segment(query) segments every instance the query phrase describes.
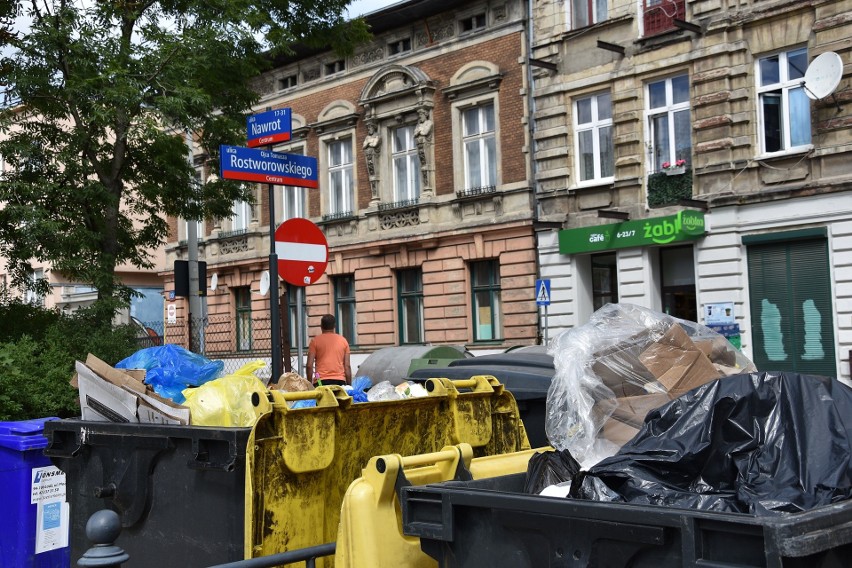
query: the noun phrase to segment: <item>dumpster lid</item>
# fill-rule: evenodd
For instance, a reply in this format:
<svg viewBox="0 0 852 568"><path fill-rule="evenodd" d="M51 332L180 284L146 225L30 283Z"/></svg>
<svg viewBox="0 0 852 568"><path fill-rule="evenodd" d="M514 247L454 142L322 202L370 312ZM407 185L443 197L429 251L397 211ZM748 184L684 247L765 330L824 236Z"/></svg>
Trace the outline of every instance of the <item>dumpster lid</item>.
<svg viewBox="0 0 852 568"><path fill-rule="evenodd" d="M417 369L411 373L410 379L424 381L430 378L439 377L457 380L479 375L492 375L512 393L516 400L544 400L546 396L555 372L551 356L529 354L530 358L514 356L504 359L501 354L492 356L480 356L451 362L447 367L440 368L436 367ZM472 362L479 362L475 366Z"/></svg>
<svg viewBox="0 0 852 568"><path fill-rule="evenodd" d="M47 445L47 440L43 435L44 423L53 420L59 420L55 417L44 418L12 422L0 422L0 447L15 450L22 451L45 448Z"/></svg>

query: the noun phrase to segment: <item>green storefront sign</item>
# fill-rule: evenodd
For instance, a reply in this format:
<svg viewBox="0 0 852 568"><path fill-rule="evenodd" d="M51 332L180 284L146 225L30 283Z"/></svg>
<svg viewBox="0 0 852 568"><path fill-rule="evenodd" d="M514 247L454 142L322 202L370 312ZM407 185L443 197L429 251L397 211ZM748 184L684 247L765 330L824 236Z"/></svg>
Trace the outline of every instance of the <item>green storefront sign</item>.
<svg viewBox="0 0 852 568"><path fill-rule="evenodd" d="M562 230L559 234L559 253L564 254L576 254L624 248L659 245L666 245L672 243L697 239L705 234L704 212L684 209L675 215L580 228Z"/></svg>

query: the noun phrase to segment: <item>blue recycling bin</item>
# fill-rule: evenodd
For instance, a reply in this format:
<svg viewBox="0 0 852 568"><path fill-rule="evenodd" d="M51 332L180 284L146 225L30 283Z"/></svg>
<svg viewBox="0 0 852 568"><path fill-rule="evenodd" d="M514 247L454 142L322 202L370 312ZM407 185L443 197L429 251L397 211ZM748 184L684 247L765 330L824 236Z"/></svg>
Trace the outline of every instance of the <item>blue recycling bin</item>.
<svg viewBox="0 0 852 568"><path fill-rule="evenodd" d="M65 475L51 464L51 460L42 454L48 440L43 436L44 423L55 417L15 422L0 422L0 502L2 506L0 517L0 566L20 568L68 568L70 564L70 550L68 544L68 507L65 490Z"/></svg>

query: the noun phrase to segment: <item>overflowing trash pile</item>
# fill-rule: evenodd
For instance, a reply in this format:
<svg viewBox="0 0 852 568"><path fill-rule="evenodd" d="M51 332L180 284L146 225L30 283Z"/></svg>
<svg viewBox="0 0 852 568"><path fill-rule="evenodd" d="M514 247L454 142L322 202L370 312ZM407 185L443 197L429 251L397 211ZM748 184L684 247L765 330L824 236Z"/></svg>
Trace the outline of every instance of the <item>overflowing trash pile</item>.
<svg viewBox="0 0 852 568"><path fill-rule="evenodd" d="M166 345L142 349L112 367L90 354L85 363L78 361L72 384L79 389L83 420L112 421L230 427L252 427L259 417L272 409L270 391L297 392L313 391L314 387L306 378L291 372L283 374L277 383L267 384L256 375L268 365L263 361L249 362L233 373L223 374L224 362L210 360L176 345ZM386 380L374 385L368 376L354 378L352 386L320 388L342 388L356 403L384 401L427 396L426 390L420 384L404 382L395 386ZM290 409L316 407L316 398L286 401Z"/></svg>
<svg viewBox="0 0 852 568"><path fill-rule="evenodd" d="M767 371L761 372L731 344L704 326L627 304L611 304L596 312L587 325L569 331L556 338L551 346L557 371L548 396L547 434L557 452L540 452L529 461L524 491L529 493L608 502L619 502L766 516L805 511L852 498L852 389L835 378Z"/></svg>
<svg viewBox="0 0 852 568"><path fill-rule="evenodd" d="M632 304L608 304L594 313L587 324L566 331L553 339L548 351L554 358L555 374L547 395L546 434L552 446L561 450L568 450L582 465L590 465L615 453L621 445L635 436L648 412L693 389L717 378L757 370L753 363L718 333L703 325L683 320Z"/></svg>

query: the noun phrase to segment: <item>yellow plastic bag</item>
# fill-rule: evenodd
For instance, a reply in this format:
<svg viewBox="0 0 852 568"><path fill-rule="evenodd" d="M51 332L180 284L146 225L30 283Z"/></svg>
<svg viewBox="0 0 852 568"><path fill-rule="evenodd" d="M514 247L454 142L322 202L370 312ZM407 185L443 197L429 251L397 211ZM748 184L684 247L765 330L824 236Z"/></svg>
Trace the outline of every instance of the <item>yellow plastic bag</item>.
<svg viewBox="0 0 852 568"><path fill-rule="evenodd" d="M271 410L271 404L268 399L266 385L253 373L267 364L262 361L255 361L245 365L232 374L208 382L197 388L184 389L183 393L186 398L185 405L190 408L192 426L245 427L253 426L259 416Z"/></svg>

